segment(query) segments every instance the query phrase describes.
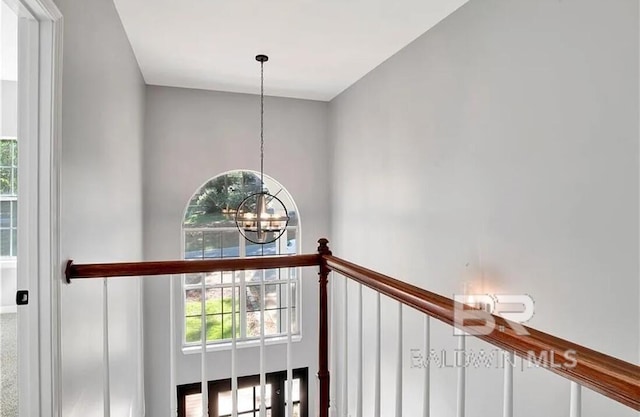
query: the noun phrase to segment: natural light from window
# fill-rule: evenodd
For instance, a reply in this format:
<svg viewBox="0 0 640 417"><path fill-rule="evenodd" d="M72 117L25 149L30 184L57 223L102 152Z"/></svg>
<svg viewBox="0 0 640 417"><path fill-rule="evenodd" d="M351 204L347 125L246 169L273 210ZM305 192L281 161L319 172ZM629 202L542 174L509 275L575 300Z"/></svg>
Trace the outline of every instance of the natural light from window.
<svg viewBox="0 0 640 417"><path fill-rule="evenodd" d="M237 340L254 340L259 338L262 327L262 314L264 310L264 325L265 337L271 339L287 335L289 312L291 308L291 334L299 334L300 291L297 267L267 270L186 274L183 279L184 323L183 346L197 346L201 344L203 278L205 291L206 333L207 344L214 344L231 340L234 330L232 315L235 310L235 336ZM281 238L272 243L260 245L246 241L235 226L235 210L246 197L261 190L259 173L251 171L231 171L212 178L197 190L188 203L183 221L184 259L208 259L296 254L299 250L299 217L292 198L282 186L272 179L265 177L265 185L268 191L280 198L288 209L291 220ZM291 306L288 302L288 289L291 290ZM264 297L261 297L264 285Z"/></svg>

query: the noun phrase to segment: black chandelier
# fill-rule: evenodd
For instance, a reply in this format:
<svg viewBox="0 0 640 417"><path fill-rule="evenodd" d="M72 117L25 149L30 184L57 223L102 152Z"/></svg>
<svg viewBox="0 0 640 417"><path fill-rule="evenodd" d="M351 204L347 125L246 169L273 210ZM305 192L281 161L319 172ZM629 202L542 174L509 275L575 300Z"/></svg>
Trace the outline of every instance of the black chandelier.
<svg viewBox="0 0 640 417"><path fill-rule="evenodd" d="M286 230L290 218L286 207L283 202L274 195L270 194L264 182L264 63L268 61L268 56L260 54L255 57L256 61L260 62L261 70L260 113L260 183L261 191L250 195L241 202L236 211L235 219L237 228L247 241L258 244L267 244L278 240Z"/></svg>

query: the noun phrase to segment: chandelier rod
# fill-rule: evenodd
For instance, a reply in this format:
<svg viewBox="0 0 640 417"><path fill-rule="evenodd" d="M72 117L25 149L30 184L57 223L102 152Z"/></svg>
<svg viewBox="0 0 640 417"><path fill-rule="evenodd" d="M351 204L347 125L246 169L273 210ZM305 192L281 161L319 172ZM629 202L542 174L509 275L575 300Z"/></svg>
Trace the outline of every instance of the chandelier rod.
<svg viewBox="0 0 640 417"><path fill-rule="evenodd" d="M261 108L260 119L260 139L261 143L260 152L260 170L261 190L264 191L265 190L264 179L264 64L266 56L262 55L259 55L255 58L261 63L261 99L260 104Z"/></svg>

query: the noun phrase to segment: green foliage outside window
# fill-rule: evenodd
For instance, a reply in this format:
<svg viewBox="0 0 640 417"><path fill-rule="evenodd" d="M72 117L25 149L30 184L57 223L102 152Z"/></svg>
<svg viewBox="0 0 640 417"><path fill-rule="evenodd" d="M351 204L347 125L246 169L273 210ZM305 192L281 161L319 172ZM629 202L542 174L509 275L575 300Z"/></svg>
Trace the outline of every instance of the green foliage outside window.
<svg viewBox="0 0 640 417"><path fill-rule="evenodd" d="M17 141L12 139L4 139L0 141L0 195L6 195L13 196L17 195L17 183L18 179L17 172L17 168L18 150Z"/></svg>
<svg viewBox="0 0 640 417"><path fill-rule="evenodd" d="M2 139L0 142L0 256L8 256L15 257L17 254L17 218L18 166L18 145L16 139Z"/></svg>
<svg viewBox="0 0 640 417"><path fill-rule="evenodd" d="M221 223L234 222L235 216L235 210L245 198L250 195L261 191L260 179L256 174L249 172L233 172L215 178L203 186L200 190L192 199L189 204L185 218L184 226L196 226L200 227L218 225Z"/></svg>
<svg viewBox="0 0 640 417"><path fill-rule="evenodd" d="M206 321L207 325L206 334L207 341L214 340L230 339L232 336L233 321L232 316L232 297L219 300L207 300L206 305ZM185 305L185 337L187 343L198 342L201 340L201 306L201 301L197 300L186 300ZM240 337L240 313L237 311L235 324L236 330L236 337ZM240 310L237 305L236 310Z"/></svg>

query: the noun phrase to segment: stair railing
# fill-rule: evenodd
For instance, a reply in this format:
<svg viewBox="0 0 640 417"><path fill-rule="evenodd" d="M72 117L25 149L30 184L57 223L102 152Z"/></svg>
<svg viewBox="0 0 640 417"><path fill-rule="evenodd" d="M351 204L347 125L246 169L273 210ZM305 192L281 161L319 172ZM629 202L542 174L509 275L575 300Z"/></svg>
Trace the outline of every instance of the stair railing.
<svg viewBox="0 0 640 417"><path fill-rule="evenodd" d="M78 265L69 260L65 273L67 282L91 278L155 276L221 271L234 271L315 266L319 268L319 286L318 347L319 417L328 417L330 408L329 339L329 300L328 285L332 271L360 284L358 303L360 315L357 333L360 352L362 352L362 285L377 292L376 305L377 310L376 367L374 417L380 417L380 294L398 301L398 328L402 331L402 311L404 307L410 307L425 314L424 327L424 347L428 352L430 320L435 319L462 330L468 329L470 321L493 327L493 331L475 336L513 355L528 359L534 354L539 360L539 365L569 380L571 384L570 416L577 417L581 416L581 388L585 387L640 412L640 367L560 338L523 326L528 335L515 330L518 325L497 315L491 315L492 320L488 320L486 311L474 310L451 299L349 262L333 255L328 246L328 239L319 239L318 254L206 260L95 264ZM513 417L513 372L510 366L505 366L503 417ZM396 417L402 416L402 332L398 342L396 398ZM461 366L458 371L457 398L457 417L465 417L465 371ZM423 415L430 416L429 386L429 366L425 370L424 382ZM358 365L356 409L357 417L362 417L362 367ZM553 358L565 357L568 353L573 359L571 365L553 363ZM203 347L203 396L206 385L204 355L207 349ZM464 351L466 335L459 338L459 348ZM346 333L342 339L346 352L349 338ZM347 378L348 367L344 365L342 378ZM261 389L264 393L264 378L261 378ZM463 318L455 312L465 310ZM174 406L172 402L172 416L176 416ZM203 405L203 417L208 412ZM172 380L173 394L175 398L175 387ZM232 415L238 415L235 406ZM338 415L346 411L339 410Z"/></svg>

